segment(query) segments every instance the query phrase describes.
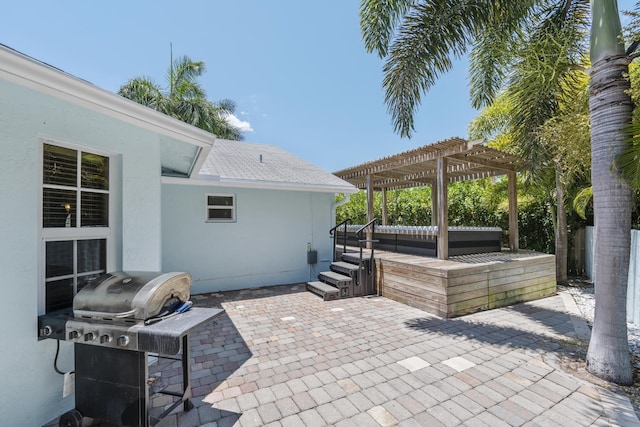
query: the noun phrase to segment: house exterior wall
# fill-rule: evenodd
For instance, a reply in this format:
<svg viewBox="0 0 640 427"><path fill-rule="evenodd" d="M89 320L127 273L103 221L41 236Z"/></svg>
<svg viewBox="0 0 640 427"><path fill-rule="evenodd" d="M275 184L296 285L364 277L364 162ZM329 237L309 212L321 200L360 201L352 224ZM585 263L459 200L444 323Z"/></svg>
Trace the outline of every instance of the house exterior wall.
<svg viewBox="0 0 640 427"><path fill-rule="evenodd" d="M3 391L0 416L3 425L35 426L44 424L74 406L74 397L62 398L63 378L52 369L56 346L56 340L37 340L37 323L39 292L43 274L40 231L42 147L40 138L47 138L112 155L117 165L117 174L112 181L112 207L117 213L110 225L113 229L115 254L107 269L159 270L161 266L160 157L157 134L0 79L0 167L2 208L0 212L0 258L1 285L5 304L0 313L0 375ZM58 365L62 371L73 369L72 345L62 342Z"/></svg>
<svg viewBox="0 0 640 427"><path fill-rule="evenodd" d="M162 184L162 216L162 260L164 268L170 270L184 269L193 275L192 294L305 282L311 279L315 281L318 272L328 270L332 249L332 241L329 236L329 229L334 225L333 194L301 191L271 190L188 185ZM210 223L205 221L206 205L206 194L234 194L236 198L236 221L229 223ZM318 263L311 266L307 264L307 243L318 252Z"/></svg>
<svg viewBox="0 0 640 427"><path fill-rule="evenodd" d="M627 291L627 305L626 310L627 316L627 320L637 326L640 326L640 230L631 229L631 243ZM595 244L594 239L595 231L593 226L586 226L585 249L585 275L594 281L595 261L594 255L595 253Z"/></svg>
<svg viewBox="0 0 640 427"><path fill-rule="evenodd" d="M586 226L585 229L585 275L591 279L593 279L594 267L594 226Z"/></svg>

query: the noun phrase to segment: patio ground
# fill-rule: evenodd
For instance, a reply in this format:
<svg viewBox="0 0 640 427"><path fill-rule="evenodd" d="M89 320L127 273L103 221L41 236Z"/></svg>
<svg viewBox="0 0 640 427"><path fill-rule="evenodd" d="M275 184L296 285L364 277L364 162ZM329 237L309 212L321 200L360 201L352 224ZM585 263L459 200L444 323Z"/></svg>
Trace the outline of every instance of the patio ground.
<svg viewBox="0 0 640 427"><path fill-rule="evenodd" d="M588 326L580 317L571 296L564 292L549 298L451 319L442 319L382 297L356 298L326 302L306 291L303 284L191 296L196 306L225 308L225 313L192 335L192 383L194 410L170 415L157 426L381 426L558 426L640 426L632 405L621 390L596 380L585 372L579 361L584 355ZM161 362L150 367L150 375L158 378L159 385L180 384L179 368L175 363ZM153 399L154 414L168 403L166 395Z"/></svg>

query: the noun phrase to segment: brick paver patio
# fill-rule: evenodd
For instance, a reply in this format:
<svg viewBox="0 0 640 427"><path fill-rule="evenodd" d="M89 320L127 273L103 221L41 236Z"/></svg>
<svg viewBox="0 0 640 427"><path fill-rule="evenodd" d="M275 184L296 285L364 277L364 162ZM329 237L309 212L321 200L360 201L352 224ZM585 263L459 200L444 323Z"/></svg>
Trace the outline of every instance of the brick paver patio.
<svg viewBox="0 0 640 427"><path fill-rule="evenodd" d="M162 420L159 426L391 426L627 426L640 425L628 398L560 369L563 362L582 355L584 348L576 345L578 337L586 333L584 321L572 315L572 298L562 295L505 308L445 320L382 297L357 298L325 302L305 290L303 284L192 296L195 306L222 307L226 313L192 335L192 384L194 409L185 413L179 412ZM179 384L181 380L179 365L162 362L149 368L161 385ZM154 413L169 403L167 395L153 399Z"/></svg>

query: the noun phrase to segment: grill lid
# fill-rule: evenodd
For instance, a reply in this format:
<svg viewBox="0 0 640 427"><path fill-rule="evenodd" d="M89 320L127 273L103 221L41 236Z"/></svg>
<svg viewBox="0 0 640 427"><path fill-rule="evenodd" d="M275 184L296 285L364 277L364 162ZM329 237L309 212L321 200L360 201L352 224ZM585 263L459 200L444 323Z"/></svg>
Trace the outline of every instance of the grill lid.
<svg viewBox="0 0 640 427"><path fill-rule="evenodd" d="M112 272L99 277L85 286L73 299L73 311L75 317L105 320L144 320L157 315L168 302L173 299L181 301L189 301L190 294L191 278L190 274L182 272L163 273L157 272Z"/></svg>

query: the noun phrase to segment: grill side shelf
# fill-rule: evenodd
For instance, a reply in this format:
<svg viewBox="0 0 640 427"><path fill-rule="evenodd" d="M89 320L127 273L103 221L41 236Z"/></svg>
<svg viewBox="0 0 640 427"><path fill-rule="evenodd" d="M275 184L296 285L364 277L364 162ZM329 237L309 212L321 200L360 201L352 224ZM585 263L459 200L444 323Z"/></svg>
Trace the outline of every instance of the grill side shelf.
<svg viewBox="0 0 640 427"><path fill-rule="evenodd" d="M171 356L176 355L181 351L181 338L188 334L195 329L211 320L222 313L225 310L219 309L194 307L188 311L166 319L154 324L138 328L138 351L148 352Z"/></svg>
<svg viewBox="0 0 640 427"><path fill-rule="evenodd" d="M38 340L48 339L48 338L66 341L66 324L68 320L73 319L73 312L69 309L38 316Z"/></svg>

